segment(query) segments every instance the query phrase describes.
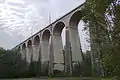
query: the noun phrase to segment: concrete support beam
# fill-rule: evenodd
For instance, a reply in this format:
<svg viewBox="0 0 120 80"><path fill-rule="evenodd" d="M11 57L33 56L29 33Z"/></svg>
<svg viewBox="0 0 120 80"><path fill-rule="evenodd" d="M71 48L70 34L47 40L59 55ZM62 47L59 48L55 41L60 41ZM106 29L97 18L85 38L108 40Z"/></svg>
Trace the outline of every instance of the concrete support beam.
<svg viewBox="0 0 120 80"><path fill-rule="evenodd" d="M26 47L25 49L21 49L20 51L21 55L21 59L24 60L26 59Z"/></svg>
<svg viewBox="0 0 120 80"><path fill-rule="evenodd" d="M31 48L27 47L26 52L26 60L28 64L30 64L32 59L32 55L33 51L31 46Z"/></svg>
<svg viewBox="0 0 120 80"><path fill-rule="evenodd" d="M64 70L64 64L63 66L64 61L63 52L62 39L60 33L55 33L53 36L53 40L54 44L53 42L54 54L54 70L58 70L63 72Z"/></svg>
<svg viewBox="0 0 120 80"><path fill-rule="evenodd" d="M34 61L38 62L39 58L39 45L33 45L33 61Z"/></svg>
<svg viewBox="0 0 120 80"><path fill-rule="evenodd" d="M49 73L44 71L48 70L46 71L48 71L49 67L49 45L48 41L42 41L41 46L41 72L44 73Z"/></svg>
<svg viewBox="0 0 120 80"><path fill-rule="evenodd" d="M48 49L49 43L46 41L42 41L41 49L42 53L41 51L42 55L41 53L42 61L43 62L49 61L49 53L48 55L49 51Z"/></svg>
<svg viewBox="0 0 120 80"><path fill-rule="evenodd" d="M50 36L49 43L49 76L52 76L53 74L54 62L53 47L53 38L54 37Z"/></svg>
<svg viewBox="0 0 120 80"><path fill-rule="evenodd" d="M69 33L71 48L71 52L72 62L71 60L72 64L71 62L72 66L72 75L80 75L81 71L80 73L81 70L80 69L80 64L83 60L83 58L81 48L80 40L78 30L79 29L75 26L71 26L73 27L69 26L69 30L68 28L69 32ZM75 66L79 67L76 69Z"/></svg>
<svg viewBox="0 0 120 80"><path fill-rule="evenodd" d="M71 45L70 40L69 31L68 27L66 27L65 32L65 39L66 37L65 41L66 39L65 44L65 74L68 76L72 75L72 58L71 53L72 55L71 50Z"/></svg>
<svg viewBox="0 0 120 80"><path fill-rule="evenodd" d="M69 27L69 33L71 46L72 56L72 61L82 61L82 57L81 48L79 35L78 30L78 29L75 25L75 28L70 26Z"/></svg>

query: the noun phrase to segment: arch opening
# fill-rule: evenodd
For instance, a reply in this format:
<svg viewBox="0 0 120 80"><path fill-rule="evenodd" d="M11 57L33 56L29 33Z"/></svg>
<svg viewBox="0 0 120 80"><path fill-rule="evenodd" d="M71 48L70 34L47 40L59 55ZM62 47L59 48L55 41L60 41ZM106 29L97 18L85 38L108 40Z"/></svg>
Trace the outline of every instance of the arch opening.
<svg viewBox="0 0 120 80"><path fill-rule="evenodd" d="M90 39L89 28L85 28L85 24L83 20L80 20L78 24L78 29L80 41L81 47L82 52L85 53L88 51L90 51L90 42L89 44Z"/></svg>
<svg viewBox="0 0 120 80"><path fill-rule="evenodd" d="M42 37L42 41L46 41L49 42L50 35L50 31L49 30L45 30L43 33Z"/></svg>
<svg viewBox="0 0 120 80"><path fill-rule="evenodd" d="M26 44L25 43L22 45L22 49L25 49L26 48Z"/></svg>
<svg viewBox="0 0 120 80"><path fill-rule="evenodd" d="M53 40L54 44L53 42L54 52L54 70L56 70L62 72L63 72L64 68L64 65L61 64L64 63L64 59L63 48L63 42L64 42L62 38L63 28L64 30L65 24L62 22L58 22L55 26L53 30ZM54 73L55 75L60 73ZM53 70L53 72L54 72L54 71Z"/></svg>
<svg viewBox="0 0 120 80"><path fill-rule="evenodd" d="M53 34L56 35L57 33L60 37L62 32L62 31L65 26L66 25L62 22L58 22L55 26L53 30Z"/></svg>
<svg viewBox="0 0 120 80"><path fill-rule="evenodd" d="M83 15L81 11L78 11L74 13L70 19L69 25L74 28L77 28L78 26L79 21L82 19Z"/></svg>
<svg viewBox="0 0 120 80"><path fill-rule="evenodd" d="M30 39L27 44L27 47L30 48L32 47L32 41Z"/></svg>
<svg viewBox="0 0 120 80"><path fill-rule="evenodd" d="M38 46L40 42L40 39L38 35L36 37L35 35L34 41L34 45Z"/></svg>

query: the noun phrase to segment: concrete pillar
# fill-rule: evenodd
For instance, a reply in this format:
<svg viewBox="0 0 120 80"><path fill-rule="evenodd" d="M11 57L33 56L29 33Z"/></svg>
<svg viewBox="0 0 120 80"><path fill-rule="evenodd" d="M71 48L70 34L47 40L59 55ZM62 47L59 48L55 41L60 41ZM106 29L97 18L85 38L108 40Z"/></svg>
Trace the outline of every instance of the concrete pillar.
<svg viewBox="0 0 120 80"><path fill-rule="evenodd" d="M58 70L63 72L64 70L64 64L63 66L64 61L63 52L62 39L60 33L54 33L53 37L53 41L54 55L54 70Z"/></svg>
<svg viewBox="0 0 120 80"><path fill-rule="evenodd" d="M21 49L20 51L21 55L21 59L24 60L26 59L26 47L25 49Z"/></svg>
<svg viewBox="0 0 120 80"><path fill-rule="evenodd" d="M33 61L34 61L38 62L39 56L39 45L33 45Z"/></svg>
<svg viewBox="0 0 120 80"><path fill-rule="evenodd" d="M78 31L78 29L73 27L68 26L67 28L66 26L66 36L65 51L65 71L68 75L72 75L73 74L74 64L75 64L82 61L83 60L82 57L80 41Z"/></svg>
<svg viewBox="0 0 120 80"><path fill-rule="evenodd" d="M41 58L42 56L42 62L45 62L49 60L49 53L48 55L49 51L48 49L49 43L46 41L42 41L41 49L42 53Z"/></svg>
<svg viewBox="0 0 120 80"><path fill-rule="evenodd" d="M65 51L65 74L68 76L72 75L72 62L71 49L71 45L70 40L69 31L68 27L66 27L65 32L65 49L64 47Z"/></svg>
<svg viewBox="0 0 120 80"><path fill-rule="evenodd" d="M49 47L48 49L49 45L49 42L47 41L42 41L41 46L41 71L44 75L44 73L49 73L45 71L48 71L49 65L48 66L49 62Z"/></svg>
<svg viewBox="0 0 120 80"><path fill-rule="evenodd" d="M82 61L82 56L81 49L80 40L79 36L78 29L76 26L74 27L69 26L69 34L71 46L72 56L72 61Z"/></svg>
<svg viewBox="0 0 120 80"><path fill-rule="evenodd" d="M26 52L26 60L28 64L30 64L32 59L32 51L33 53L32 47L27 47Z"/></svg>
<svg viewBox="0 0 120 80"><path fill-rule="evenodd" d="M49 76L52 76L53 74L54 62L53 47L53 38L51 34L49 41Z"/></svg>
<svg viewBox="0 0 120 80"><path fill-rule="evenodd" d="M36 73L36 76L39 76L40 71L39 67L40 69L39 56L39 45L33 45L33 59L32 57L33 69L35 75Z"/></svg>
<svg viewBox="0 0 120 80"><path fill-rule="evenodd" d="M81 71L80 73L81 68L80 70L80 64L83 60L83 58L81 48L80 40L78 30L79 29L75 26L69 26L68 31L69 29L69 36L71 47L71 51L70 49L71 53L72 61L71 60L72 64L71 62L72 66L72 75L80 75ZM76 70L75 66L79 66L78 67ZM78 65L78 63L79 63L79 64ZM78 72L78 70L79 70L79 71ZM76 71L77 71L77 72L76 73Z"/></svg>

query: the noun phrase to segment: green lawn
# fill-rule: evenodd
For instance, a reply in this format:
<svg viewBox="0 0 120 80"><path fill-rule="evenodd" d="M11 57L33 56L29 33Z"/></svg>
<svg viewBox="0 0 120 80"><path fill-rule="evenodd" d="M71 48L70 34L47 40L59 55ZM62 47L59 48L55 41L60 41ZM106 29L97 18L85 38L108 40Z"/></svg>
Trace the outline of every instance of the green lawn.
<svg viewBox="0 0 120 80"><path fill-rule="evenodd" d="M60 77L56 78L30 78L18 79L8 79L11 80L117 80L113 78L89 78L83 77L85 78L75 77L65 77L63 78ZM4 80L9 80L7 79L1 79Z"/></svg>
<svg viewBox="0 0 120 80"><path fill-rule="evenodd" d="M82 77L84 78L76 77L68 77L64 78L54 78L44 79L47 80L117 80L114 78L92 78L88 77L90 78Z"/></svg>

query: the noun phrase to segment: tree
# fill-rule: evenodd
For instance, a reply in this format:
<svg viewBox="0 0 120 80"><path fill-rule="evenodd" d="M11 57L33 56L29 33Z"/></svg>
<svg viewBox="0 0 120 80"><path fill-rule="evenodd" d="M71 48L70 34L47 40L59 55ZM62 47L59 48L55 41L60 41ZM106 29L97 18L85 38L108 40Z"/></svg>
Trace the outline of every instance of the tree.
<svg viewBox="0 0 120 80"><path fill-rule="evenodd" d="M0 76L1 78L5 78L9 77L7 78L14 77L22 77L26 75L23 73L26 73L26 65L27 65L25 61L20 59L22 58L21 57L18 51L16 49L15 51L11 50L5 50L2 48L1 47L0 52L2 55L0 58Z"/></svg>
<svg viewBox="0 0 120 80"><path fill-rule="evenodd" d="M117 75L119 72L119 63L118 64L117 59L119 62L120 57L119 55L120 49L120 40L119 42L120 36L120 26L119 28L120 22L120 13L119 15L120 9L120 5L119 0L86 0L85 6L84 6L83 10L85 14L85 17L84 15L83 19L85 23L86 29L87 27L90 31L90 37L92 54L93 58L92 59L95 71L94 69L94 71L95 75L97 72L99 76L102 73L98 73L103 70L105 71L103 72L108 72L112 73L109 75L113 75L113 74ZM102 63L102 68L101 66ZM110 60L112 61L109 61Z"/></svg>

